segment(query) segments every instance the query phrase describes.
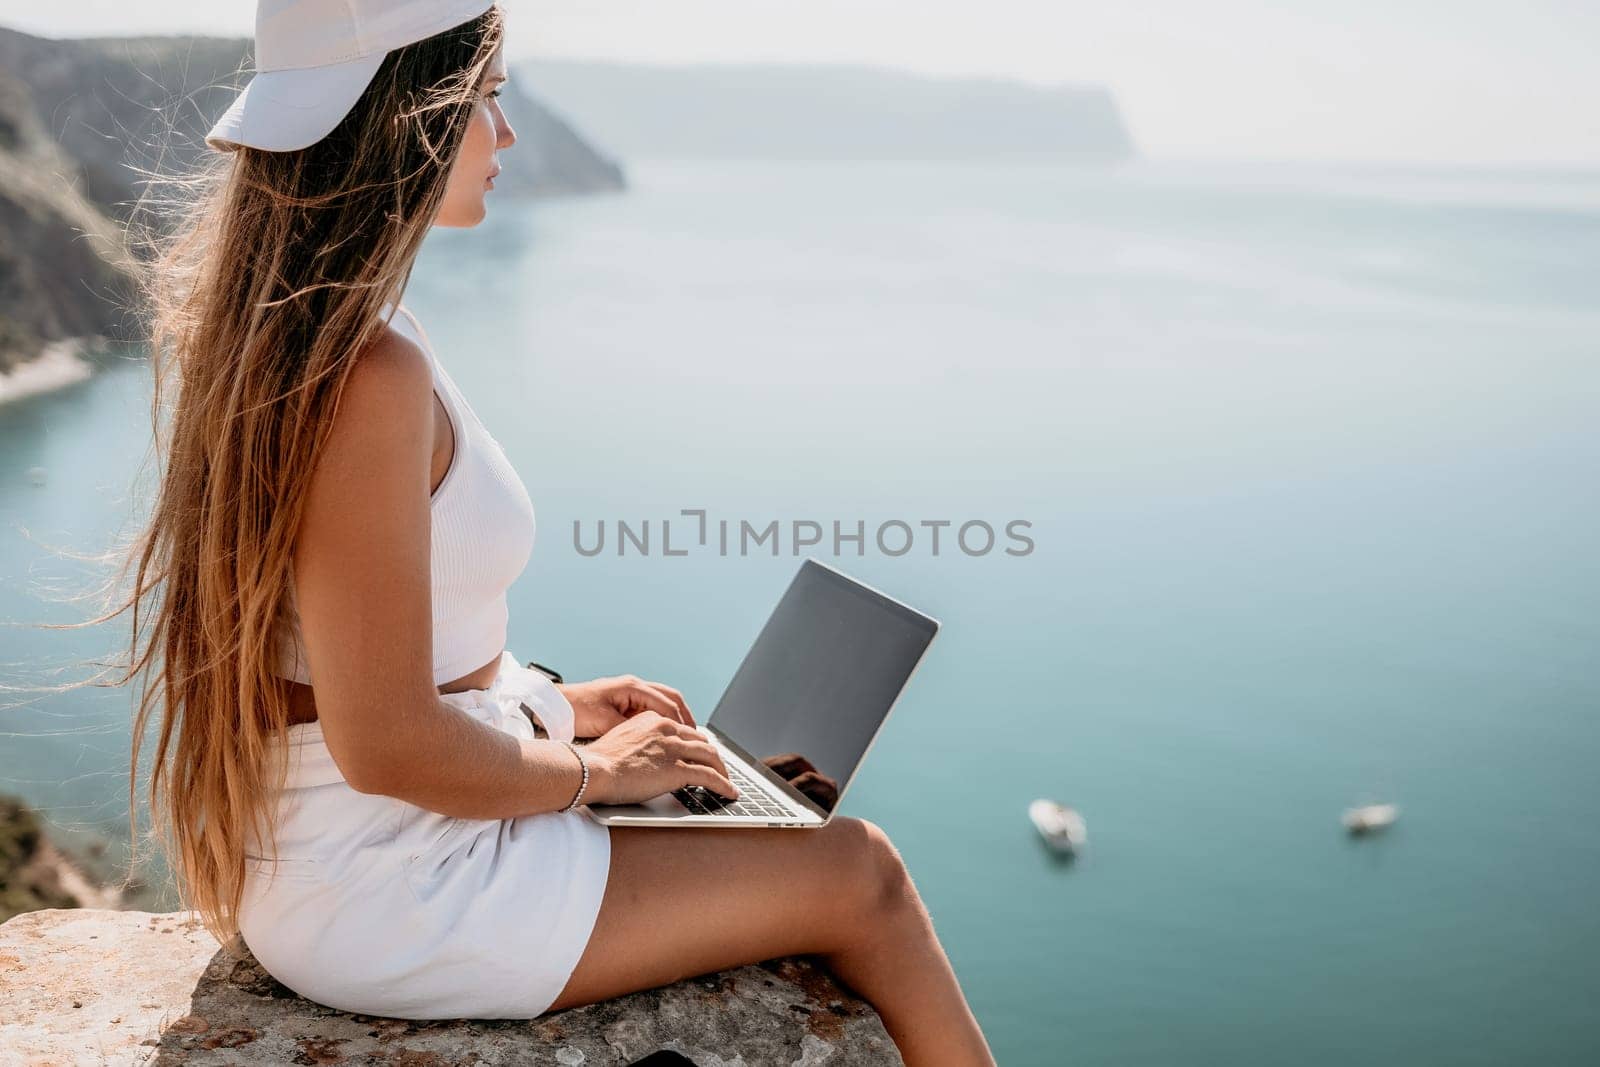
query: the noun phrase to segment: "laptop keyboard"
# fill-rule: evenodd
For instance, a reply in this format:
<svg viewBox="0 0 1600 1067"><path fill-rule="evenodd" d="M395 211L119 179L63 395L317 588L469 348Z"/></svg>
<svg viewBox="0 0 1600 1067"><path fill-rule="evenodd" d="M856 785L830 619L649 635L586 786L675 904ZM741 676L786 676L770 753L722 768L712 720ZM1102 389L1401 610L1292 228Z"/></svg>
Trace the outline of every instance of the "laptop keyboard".
<svg viewBox="0 0 1600 1067"><path fill-rule="evenodd" d="M768 798L764 786L757 785L735 762L727 764L730 780L740 791L740 796L735 800L728 799L710 789L700 786L688 786L672 791L672 795L697 814L733 816L768 816L793 817L793 810Z"/></svg>

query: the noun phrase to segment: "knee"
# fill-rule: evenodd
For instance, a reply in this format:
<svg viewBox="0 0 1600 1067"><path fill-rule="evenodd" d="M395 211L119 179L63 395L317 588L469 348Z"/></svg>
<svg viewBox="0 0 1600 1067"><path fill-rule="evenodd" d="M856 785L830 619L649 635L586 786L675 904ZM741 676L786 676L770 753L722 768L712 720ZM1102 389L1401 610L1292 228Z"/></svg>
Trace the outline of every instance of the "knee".
<svg viewBox="0 0 1600 1067"><path fill-rule="evenodd" d="M901 855L886 831L870 820L850 819L858 840L861 869L858 884L861 888L860 901L872 916L898 912L917 900L909 872Z"/></svg>

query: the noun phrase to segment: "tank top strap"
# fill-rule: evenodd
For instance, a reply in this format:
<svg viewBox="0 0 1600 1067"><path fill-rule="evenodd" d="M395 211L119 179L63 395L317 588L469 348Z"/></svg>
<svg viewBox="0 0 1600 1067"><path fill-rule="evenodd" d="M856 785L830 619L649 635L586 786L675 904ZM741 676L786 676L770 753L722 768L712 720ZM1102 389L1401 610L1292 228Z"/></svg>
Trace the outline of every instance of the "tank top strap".
<svg viewBox="0 0 1600 1067"><path fill-rule="evenodd" d="M425 351L437 377L437 360L425 332L416 316L403 304L396 307L391 303L385 303L380 314L380 319L387 319L388 323L417 342ZM394 314L390 317L389 310L394 307Z"/></svg>
<svg viewBox="0 0 1600 1067"><path fill-rule="evenodd" d="M427 357L438 394L458 428L462 420L452 381L445 372L426 332L413 312L402 303L398 307L390 323L417 342ZM382 309L385 315L394 304L386 302Z"/></svg>

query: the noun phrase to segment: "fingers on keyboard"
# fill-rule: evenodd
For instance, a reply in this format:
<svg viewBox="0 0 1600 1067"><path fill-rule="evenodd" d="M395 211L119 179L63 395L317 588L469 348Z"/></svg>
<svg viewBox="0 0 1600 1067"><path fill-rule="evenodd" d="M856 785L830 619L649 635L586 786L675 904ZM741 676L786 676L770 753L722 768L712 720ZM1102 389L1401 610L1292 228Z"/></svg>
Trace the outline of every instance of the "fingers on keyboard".
<svg viewBox="0 0 1600 1067"><path fill-rule="evenodd" d="M703 787L696 786L673 792L691 810L697 814L785 816L789 813L754 790L742 792L739 799L731 800Z"/></svg>

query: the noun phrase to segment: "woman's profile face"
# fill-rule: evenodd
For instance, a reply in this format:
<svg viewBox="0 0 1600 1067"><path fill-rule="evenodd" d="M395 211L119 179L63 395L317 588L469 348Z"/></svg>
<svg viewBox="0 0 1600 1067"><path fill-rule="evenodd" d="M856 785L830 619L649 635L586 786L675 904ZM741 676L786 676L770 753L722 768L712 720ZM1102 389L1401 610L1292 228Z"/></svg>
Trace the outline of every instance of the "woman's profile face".
<svg viewBox="0 0 1600 1067"><path fill-rule="evenodd" d="M432 225L451 227L469 227L477 225L487 213L485 199L491 190L490 178L500 170L497 152L515 143L516 135L503 114L499 101L500 86L507 78L503 45L496 52L485 72L470 122L447 181L446 194Z"/></svg>

